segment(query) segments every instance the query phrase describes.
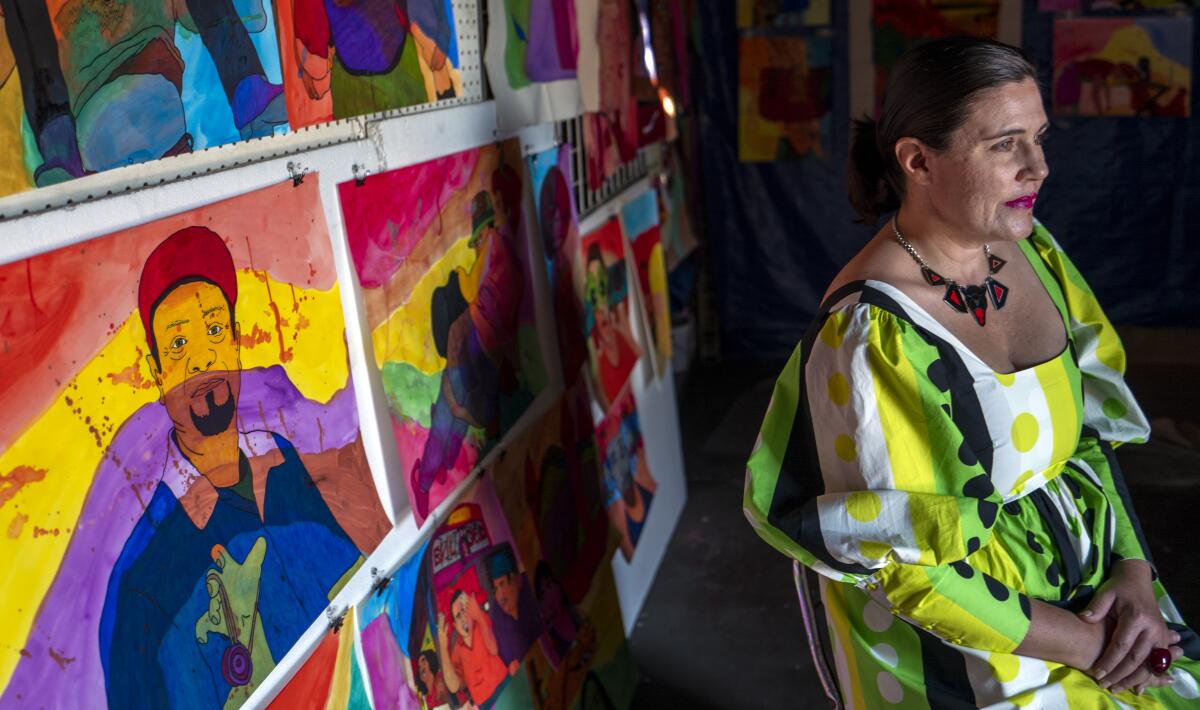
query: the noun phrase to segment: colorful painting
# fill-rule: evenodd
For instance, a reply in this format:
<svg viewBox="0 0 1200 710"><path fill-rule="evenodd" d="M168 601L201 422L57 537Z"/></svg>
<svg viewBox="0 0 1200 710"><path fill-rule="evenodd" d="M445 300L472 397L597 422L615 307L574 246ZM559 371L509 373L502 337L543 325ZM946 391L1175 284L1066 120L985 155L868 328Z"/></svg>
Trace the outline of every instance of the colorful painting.
<svg viewBox="0 0 1200 710"><path fill-rule="evenodd" d="M297 128L334 120L455 98L462 94L457 28L453 0L352 0L347 2L326 0L278 0L279 33L289 120Z"/></svg>
<svg viewBox="0 0 1200 710"><path fill-rule="evenodd" d="M7 572L0 581L0 604L9 614L0 638L0 705L75 707L83 700L112 707L237 707L251 694L392 527L376 493L361 441L343 330L343 312L316 175L295 187L289 182L0 267L0 401L0 498L7 534L0 541Z"/></svg>
<svg viewBox="0 0 1200 710"><path fill-rule="evenodd" d="M599 110L603 112L615 112L628 110L628 104L631 93L632 36L633 26L630 14L630 3L623 0L599 0L597 18L597 43L599 51Z"/></svg>
<svg viewBox="0 0 1200 710"><path fill-rule="evenodd" d="M738 143L739 159L745 162L763 162L798 159L810 154L821 155L826 152L822 145L829 137L832 102L832 40L826 36L746 36L739 37L739 92Z"/></svg>
<svg viewBox="0 0 1200 710"><path fill-rule="evenodd" d="M477 481L417 552L394 573L386 588L367 598L360 607L363 626L361 641L376 708L450 707L454 708L529 707L529 691L522 665L545 631L542 612L489 478Z"/></svg>
<svg viewBox="0 0 1200 710"><path fill-rule="evenodd" d="M686 181L682 173L682 161L677 148L673 145L667 152L663 177L657 184L660 207L661 234L664 247L666 270L671 272L694 251L698 244L692 230L686 191Z"/></svg>
<svg viewBox="0 0 1200 710"><path fill-rule="evenodd" d="M526 167L516 140L464 152L338 186L353 262L364 291L376 365L381 374L413 513L418 524L462 481L548 384L535 318L532 271L523 214Z"/></svg>
<svg viewBox="0 0 1200 710"><path fill-rule="evenodd" d="M586 186L590 190L600 190L606 180L617 172L622 165L634 159L639 143L636 100L630 99L625 110L603 113L588 113L583 116L583 130Z"/></svg>
<svg viewBox="0 0 1200 710"><path fill-rule="evenodd" d="M584 327L588 340L590 371L595 388L594 393L605 410L621 391L641 354L641 350L631 320L630 294L623 234L618 218L614 217L582 239L583 268L582 297L584 308Z"/></svg>
<svg viewBox="0 0 1200 710"><path fill-rule="evenodd" d="M891 69L902 54L920 40L945 36L966 35L996 39L999 29L999 0L872 0L872 44L875 73L875 94L877 107L881 104Z"/></svg>
<svg viewBox="0 0 1200 710"><path fill-rule="evenodd" d="M649 189L624 204L620 216L624 231L628 238L637 272L646 325L656 353L655 366L660 376L668 371L671 354L671 327L667 277L659 224L660 213L657 190Z"/></svg>
<svg viewBox="0 0 1200 710"><path fill-rule="evenodd" d="M1190 91L1192 79L1192 44L1193 22L1191 17L1114 17L1108 18L1056 19L1054 26L1054 76L1052 90L1054 114L1062 116L1145 116L1190 117Z"/></svg>
<svg viewBox="0 0 1200 710"><path fill-rule="evenodd" d="M736 0L737 28L769 28L811 26L826 26L831 24L831 0Z"/></svg>
<svg viewBox="0 0 1200 710"><path fill-rule="evenodd" d="M501 130L571 118L583 111L577 75L579 43L574 0L488 0L489 18L504 18L502 22L489 23L488 42L485 59L490 84L497 103L497 121Z"/></svg>
<svg viewBox="0 0 1200 710"><path fill-rule="evenodd" d="M596 428L596 439L603 476L605 505L611 522L619 535L621 551L626 560L631 560L645 524L657 486L647 463L636 403L630 386L626 386L610 406L603 420Z"/></svg>
<svg viewBox="0 0 1200 710"><path fill-rule="evenodd" d="M355 614L352 608L342 620L339 628L328 631L309 657L269 704L270 710L370 710L371 706L365 687L363 675L355 649Z"/></svg>
<svg viewBox="0 0 1200 710"><path fill-rule="evenodd" d="M575 284L581 280L578 225L571 186L570 146L564 145L529 157L529 161L538 228L552 299L562 381L569 386L577 381L588 356L584 335L582 310Z"/></svg>
<svg viewBox="0 0 1200 710"><path fill-rule="evenodd" d="M282 131L288 126L271 0L130 0L97 4L88 0L5 0L1 5L4 31L0 46L0 194L49 185L96 172Z"/></svg>

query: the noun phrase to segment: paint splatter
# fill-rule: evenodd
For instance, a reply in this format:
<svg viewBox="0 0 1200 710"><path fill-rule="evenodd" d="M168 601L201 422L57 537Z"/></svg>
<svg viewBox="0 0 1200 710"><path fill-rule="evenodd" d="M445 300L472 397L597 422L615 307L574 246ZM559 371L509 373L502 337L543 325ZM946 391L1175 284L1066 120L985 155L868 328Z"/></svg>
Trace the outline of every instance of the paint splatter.
<svg viewBox="0 0 1200 710"><path fill-rule="evenodd" d="M23 514L18 513L10 523L7 530L7 534L10 539L17 539L20 535L24 526L28 521L28 516Z"/></svg>
<svg viewBox="0 0 1200 710"><path fill-rule="evenodd" d="M22 465L13 469L7 474L0 474L0 508L14 497L28 484L42 481L47 474L47 470Z"/></svg>
<svg viewBox="0 0 1200 710"><path fill-rule="evenodd" d="M50 656L59 667L61 670L65 671L68 665L76 660L74 657L67 657L57 652L52 648L48 648L48 652Z"/></svg>

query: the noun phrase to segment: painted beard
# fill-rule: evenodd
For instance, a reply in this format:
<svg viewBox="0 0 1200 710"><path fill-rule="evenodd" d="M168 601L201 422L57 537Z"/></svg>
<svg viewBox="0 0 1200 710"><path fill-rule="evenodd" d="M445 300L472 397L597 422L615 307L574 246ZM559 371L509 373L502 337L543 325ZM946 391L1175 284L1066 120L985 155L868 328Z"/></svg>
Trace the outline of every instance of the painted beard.
<svg viewBox="0 0 1200 710"><path fill-rule="evenodd" d="M207 414L199 415L193 408L189 407L189 413L193 424L197 431L205 436L214 436L227 430L232 423L236 412L236 401L229 383L225 381L226 397L224 403L217 405L214 394L217 388L213 387L204 394L204 401L207 407Z"/></svg>

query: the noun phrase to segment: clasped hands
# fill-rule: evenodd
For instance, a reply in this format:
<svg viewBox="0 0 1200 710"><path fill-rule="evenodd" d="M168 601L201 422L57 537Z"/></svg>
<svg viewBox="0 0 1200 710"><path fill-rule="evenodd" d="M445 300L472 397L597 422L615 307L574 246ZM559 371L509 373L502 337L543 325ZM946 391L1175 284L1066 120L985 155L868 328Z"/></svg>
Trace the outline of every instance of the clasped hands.
<svg viewBox="0 0 1200 710"><path fill-rule="evenodd" d="M1173 680L1167 673L1161 676L1152 674L1146 664L1152 648L1168 648L1173 662L1183 654L1181 648L1175 645L1181 640L1179 634L1167 628L1161 614L1153 591L1151 567L1143 560L1121 560L1114 565L1112 574L1100 587L1086 609L1079 613L1079 619L1098 627L1102 641L1091 665L1084 669L1102 687L1115 694L1131 688L1139 695L1148 687L1168 686Z"/></svg>

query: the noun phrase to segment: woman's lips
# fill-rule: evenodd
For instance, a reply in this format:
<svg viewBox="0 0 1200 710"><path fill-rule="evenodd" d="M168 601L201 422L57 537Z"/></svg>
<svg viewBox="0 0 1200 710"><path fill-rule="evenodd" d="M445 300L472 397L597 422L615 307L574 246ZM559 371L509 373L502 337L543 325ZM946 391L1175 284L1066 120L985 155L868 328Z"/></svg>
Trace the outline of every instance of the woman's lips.
<svg viewBox="0 0 1200 710"><path fill-rule="evenodd" d="M1037 193L1030 193L1032 194L1025 195L1005 203L1006 207L1017 209L1031 209L1033 206L1037 197Z"/></svg>

